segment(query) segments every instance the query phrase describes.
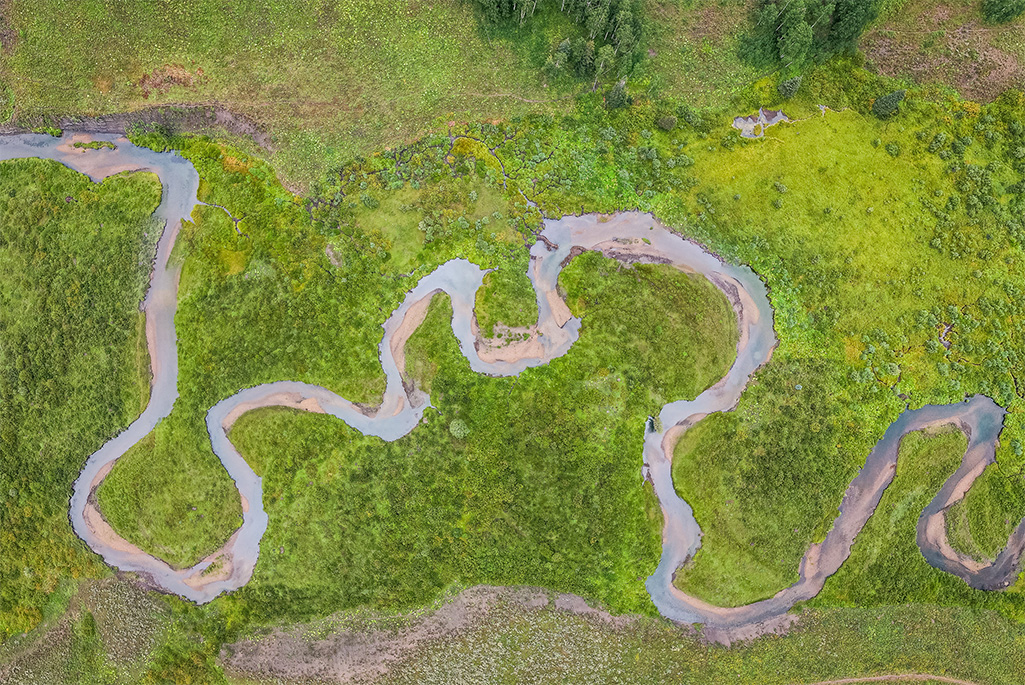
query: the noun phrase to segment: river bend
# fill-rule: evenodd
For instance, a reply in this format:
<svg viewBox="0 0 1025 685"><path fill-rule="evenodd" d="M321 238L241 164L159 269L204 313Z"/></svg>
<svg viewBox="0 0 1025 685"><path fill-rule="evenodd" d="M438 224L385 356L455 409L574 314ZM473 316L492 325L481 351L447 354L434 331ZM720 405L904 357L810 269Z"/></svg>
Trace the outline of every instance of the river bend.
<svg viewBox="0 0 1025 685"><path fill-rule="evenodd" d="M661 262L707 278L727 296L736 312L740 332L736 359L726 376L693 400L669 403L645 425L642 474L652 482L665 516L661 562L645 584L659 612L673 620L728 628L754 625L785 614L796 602L814 597L850 554L851 546L893 478L900 441L907 433L949 423L966 432L970 442L961 465L923 512L917 527L918 544L929 564L958 576L974 587L987 590L1006 588L1016 575L1025 543L1025 521L1016 528L1004 550L993 563L985 564L956 553L947 540L944 512L962 497L993 458L1005 411L988 398L979 395L964 402L905 411L886 431L847 490L832 528L823 541L811 546L801 563L799 581L768 599L737 608L715 607L682 592L672 584L674 575L700 548L701 531L688 504L677 495L671 479L671 451L682 433L709 413L733 410L754 372L768 361L777 342L773 327L773 314L764 284L750 268L727 264L640 212L627 212L608 217L589 215L545 221L541 239L532 247L528 275L536 290L539 318L530 354L492 362L480 359L473 304L486 271L463 259L452 259L421 280L385 322L379 353L387 384L380 408L370 413L323 387L285 380L245 389L210 408L206 421L213 450L238 488L243 506L243 523L223 547L190 569L176 569L136 547L114 532L96 509L95 491L116 461L170 413L177 397L177 350L174 323L180 265L168 261L182 221L188 221L198 201L199 176L192 164L176 153L157 153L133 145L122 137L98 135L92 139L116 142L117 150L73 148L70 133L60 139L37 135L0 136L0 160L33 157L55 160L97 181L123 171L152 170L160 179L164 191L156 215L167 224L158 243L150 284L143 306L153 376L150 403L136 421L90 456L74 485L68 514L76 534L110 565L145 576L161 589L201 603L246 584L252 575L268 520L262 505L262 482L229 441L229 429L240 415L257 407L284 406L331 414L365 434L393 441L411 432L421 420L430 397L403 382L404 343L422 320L433 294L448 293L453 307L452 329L474 372L507 377L565 354L578 337L580 324L556 292L558 276L566 262L581 251L596 250L624 262Z"/></svg>

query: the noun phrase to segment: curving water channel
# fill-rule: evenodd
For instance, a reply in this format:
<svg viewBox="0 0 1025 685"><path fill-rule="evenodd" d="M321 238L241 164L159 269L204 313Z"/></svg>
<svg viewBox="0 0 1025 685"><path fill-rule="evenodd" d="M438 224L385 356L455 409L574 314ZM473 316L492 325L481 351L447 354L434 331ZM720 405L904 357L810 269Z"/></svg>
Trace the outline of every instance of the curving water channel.
<svg viewBox="0 0 1025 685"><path fill-rule="evenodd" d="M96 180L124 171L149 170L159 175L164 193L156 213L167 225L159 242L149 289L143 304L153 376L150 404L133 424L90 456L74 486L69 512L74 531L110 565L147 576L158 587L201 603L246 584L253 573L268 520L262 506L262 483L228 439L229 430L240 415L257 407L284 406L332 414L361 432L391 441L410 433L421 420L430 398L402 380L405 341L422 321L432 295L443 292L450 296L453 310L452 329L475 372L507 377L565 354L578 336L580 326L557 293L558 274L573 256L591 249L625 262L660 262L706 277L728 297L737 315L740 333L736 360L725 377L693 400L668 403L645 427L642 474L651 480L664 513L663 552L659 566L645 583L654 603L666 618L730 628L755 624L785 614L795 602L813 597L850 554L851 545L893 478L900 441L908 432L953 423L970 437L961 465L924 511L918 523L918 544L929 563L981 589L1005 588L1016 575L1025 541L1025 521L1020 524L995 562L986 565L956 553L948 544L943 512L960 499L993 458L1005 411L986 397L976 396L965 402L906 411L886 431L847 490L834 525L822 543L811 545L801 564L799 581L770 599L735 608L714 607L682 592L672 584L674 573L699 550L701 531L688 504L676 494L671 477L672 448L684 431L709 413L734 409L753 372L768 361L777 342L773 329L773 314L763 282L748 267L728 265L645 214L630 212L608 217L590 215L546 221L541 240L532 247L528 275L536 290L539 316L536 332L526 353L501 361L481 360L472 306L486 271L463 259L451 260L420 281L386 321L379 352L387 383L381 406L372 414L322 387L285 380L245 389L213 406L206 417L211 446L240 491L244 513L242 525L222 548L190 569L177 570L134 546L112 531L95 506L95 490L120 456L151 432L171 410L177 395L177 354L174 321L180 265L168 262L182 220L188 220L198 201L199 176L192 165L175 153L155 153L115 136L94 136L117 143L117 149L84 150L71 147L73 138L23 135L0 137L0 161L26 157L53 159Z"/></svg>

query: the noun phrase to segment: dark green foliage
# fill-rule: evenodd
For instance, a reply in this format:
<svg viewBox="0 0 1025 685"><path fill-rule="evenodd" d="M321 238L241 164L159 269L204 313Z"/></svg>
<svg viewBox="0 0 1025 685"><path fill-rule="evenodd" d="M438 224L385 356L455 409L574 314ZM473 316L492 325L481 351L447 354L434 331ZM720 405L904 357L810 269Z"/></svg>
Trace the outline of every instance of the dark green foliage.
<svg viewBox="0 0 1025 685"><path fill-rule="evenodd" d="M668 132L674 130L678 122L677 117L670 115L658 117L656 124L660 129Z"/></svg>
<svg viewBox="0 0 1025 685"><path fill-rule="evenodd" d="M792 66L796 69L800 69L808 59L813 40L813 34L811 26L807 20L807 11L804 0L789 0L781 11L779 19L778 38L779 61L784 68Z"/></svg>
<svg viewBox="0 0 1025 685"><path fill-rule="evenodd" d="M1010 21L1025 13L1025 0L983 0L981 7L981 11L984 18L989 21L997 23L1002 23Z"/></svg>
<svg viewBox="0 0 1025 685"><path fill-rule="evenodd" d="M858 39L864 30L877 16L879 3L877 0L836 0L828 36L828 43L833 51L854 50Z"/></svg>
<svg viewBox="0 0 1025 685"><path fill-rule="evenodd" d="M873 114L882 119L887 118L891 116L898 111L899 105L905 98L906 91L902 89L890 93L879 98L873 103L872 110Z"/></svg>
<svg viewBox="0 0 1025 685"><path fill-rule="evenodd" d="M627 93L625 80L621 80L606 92L605 97L605 105L608 110L613 110L629 106L632 102L631 96Z"/></svg>
<svg viewBox="0 0 1025 685"><path fill-rule="evenodd" d="M565 74L586 78L594 77L596 81L618 64L620 73L627 74L634 64L642 27L640 18L641 4L635 0L541 0L474 0L484 20L489 23L516 22L521 25L530 20L539 12L543 13L547 10L561 12L569 18L578 31L575 35L562 39L546 60L543 70L550 79Z"/></svg>
<svg viewBox="0 0 1025 685"><path fill-rule="evenodd" d="M795 76L781 82L778 86L778 91L783 98L788 99L793 97L799 89L802 82L802 76Z"/></svg>
<svg viewBox="0 0 1025 685"><path fill-rule="evenodd" d="M791 72L799 71L811 63L820 61L833 54L854 51L858 38L866 27L877 15L879 0L765 0L754 10L751 30L742 44L741 52L748 61L757 64L777 64Z"/></svg>

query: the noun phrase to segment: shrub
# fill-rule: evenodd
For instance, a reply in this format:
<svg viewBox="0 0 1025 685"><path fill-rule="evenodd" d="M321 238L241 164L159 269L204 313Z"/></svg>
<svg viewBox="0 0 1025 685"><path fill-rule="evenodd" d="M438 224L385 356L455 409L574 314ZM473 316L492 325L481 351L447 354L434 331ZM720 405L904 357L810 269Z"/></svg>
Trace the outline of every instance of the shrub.
<svg viewBox="0 0 1025 685"><path fill-rule="evenodd" d="M932 141L929 146L929 151L934 153L941 149L946 142L947 138L946 133L940 132L935 135Z"/></svg>
<svg viewBox="0 0 1025 685"><path fill-rule="evenodd" d="M449 426L449 430L452 435L458 439L465 439L470 433L469 427L465 421L461 419L454 419Z"/></svg>
<svg viewBox="0 0 1025 685"><path fill-rule="evenodd" d="M626 84L625 79L620 81L608 91L605 96L605 105L608 110L612 110L629 106L632 102L632 98L626 93Z"/></svg>
<svg viewBox="0 0 1025 685"><path fill-rule="evenodd" d="M780 82L778 89L779 94L785 99L790 99L796 94L800 87L802 82L802 76L796 76Z"/></svg>
<svg viewBox="0 0 1025 685"><path fill-rule="evenodd" d="M899 103L905 99L905 90L898 90L876 99L872 106L872 111L878 118L886 118L892 115L898 111Z"/></svg>
<svg viewBox="0 0 1025 685"><path fill-rule="evenodd" d="M886 144L885 149L888 154L895 158L899 157L901 153L901 149L899 145L895 142L891 142Z"/></svg>
<svg viewBox="0 0 1025 685"><path fill-rule="evenodd" d="M656 122L656 124L661 130L668 131L672 131L676 126L678 121L677 117L670 115L660 117Z"/></svg>

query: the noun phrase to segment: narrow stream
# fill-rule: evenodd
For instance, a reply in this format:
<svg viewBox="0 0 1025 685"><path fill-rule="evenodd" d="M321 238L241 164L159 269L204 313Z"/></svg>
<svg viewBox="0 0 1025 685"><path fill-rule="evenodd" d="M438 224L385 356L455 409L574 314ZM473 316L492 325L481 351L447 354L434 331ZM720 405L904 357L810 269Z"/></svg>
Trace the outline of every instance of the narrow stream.
<svg viewBox="0 0 1025 685"><path fill-rule="evenodd" d="M174 322L180 266L168 262L182 220L189 220L197 201L199 178L192 164L175 153L158 153L136 147L117 135L92 137L117 143L117 149L86 150L71 148L72 136L59 139L38 135L0 136L0 161L31 156L55 160L98 181L121 171L148 170L159 175L164 193L156 213L167 225L160 239L149 290L143 303L153 375L150 403L137 421L90 456L74 486L68 514L76 534L110 565L144 575L162 589L201 603L246 584L252 575L268 520L262 505L262 482L229 441L228 432L239 415L260 406L286 406L331 414L365 434L393 441L414 430L431 400L422 391L405 389L396 355L422 319L424 300L442 291L452 297L452 329L474 372L496 376L511 376L565 354L579 336L580 324L557 294L558 274L573 255L589 249L626 262L659 262L706 277L728 297L737 315L740 334L736 360L725 377L693 400L669 403L645 428L642 472L653 484L665 516L661 562L646 584L655 606L669 619L728 627L751 625L786 613L795 602L813 597L850 554L851 545L893 478L900 440L906 433L950 422L969 434L969 445L960 467L924 511L918 525L918 542L928 563L965 579L973 588L1005 588L1016 575L1025 541L1025 521L1014 531L1008 545L994 563L985 565L955 553L947 541L944 511L960 499L993 457L1005 410L981 395L966 402L907 411L889 427L846 492L835 524L823 542L811 546L800 566L800 581L769 599L738 608L713 607L676 589L672 582L674 574L700 547L701 532L689 505L676 494L671 477L672 449L682 432L708 414L734 409L753 372L768 361L777 342L773 328L773 314L764 284L750 268L726 264L643 213L627 212L608 217L589 215L546 221L541 240L532 247L528 275L537 293L541 356L488 364L478 357L472 319L475 297L486 271L463 259L452 259L421 280L386 321L379 352L387 383L381 407L371 414L325 388L286 380L248 388L218 403L208 411L207 424L212 448L239 489L244 513L242 525L222 548L190 569L176 570L123 539L102 519L95 505L95 490L120 456L150 433L171 410L177 397L177 352Z"/></svg>

